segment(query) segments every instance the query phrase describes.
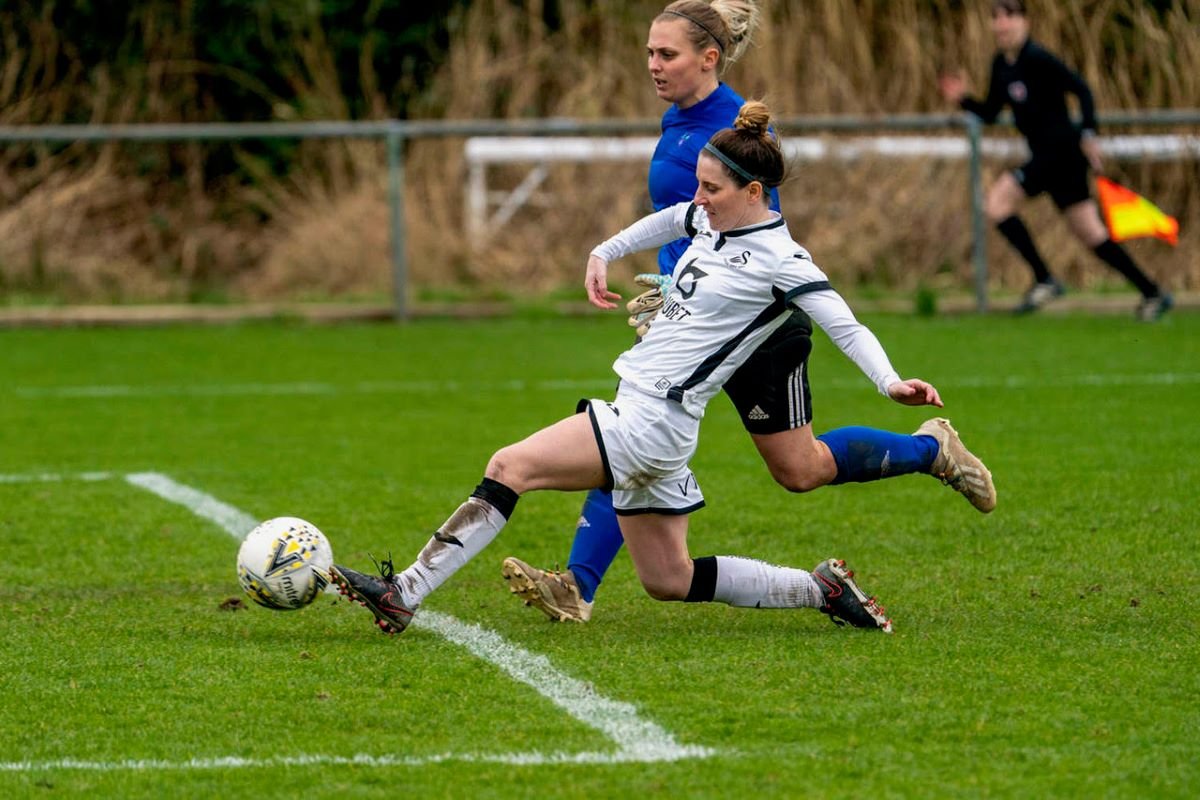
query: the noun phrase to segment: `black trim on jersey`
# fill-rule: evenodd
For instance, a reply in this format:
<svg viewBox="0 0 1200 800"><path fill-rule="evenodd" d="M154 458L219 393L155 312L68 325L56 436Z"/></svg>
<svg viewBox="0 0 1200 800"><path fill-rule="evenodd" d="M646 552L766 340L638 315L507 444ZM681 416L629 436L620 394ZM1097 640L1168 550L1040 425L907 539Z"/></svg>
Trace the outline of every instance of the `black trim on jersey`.
<svg viewBox="0 0 1200 800"><path fill-rule="evenodd" d="M833 290L829 281L817 281L795 287L787 292L784 297L784 303L792 301L795 297L806 294L826 290Z"/></svg>
<svg viewBox="0 0 1200 800"><path fill-rule="evenodd" d="M775 300L744 328L705 359L685 381L670 388L667 393L667 399L682 403L683 396L686 391L707 379L718 366L752 333L780 315L787 312L785 295L779 288L771 287Z"/></svg>
<svg viewBox="0 0 1200 800"><path fill-rule="evenodd" d="M691 506L680 509L662 508L650 507L626 509L621 509L614 507L615 513L619 516L634 516L646 514L657 514L671 516L676 516L689 514L702 508L705 506L705 502L702 500Z"/></svg>
<svg viewBox="0 0 1200 800"><path fill-rule="evenodd" d="M576 407L576 413L580 413L586 408L599 449L605 476L605 485L600 488L606 491L613 491L614 480L601 431L592 406L592 401L585 399L580 399Z"/></svg>
<svg viewBox="0 0 1200 800"><path fill-rule="evenodd" d="M690 203L686 213L684 223L686 232L689 238L694 238L698 232L698 230L694 224L694 217L698 207L694 203Z"/></svg>
<svg viewBox="0 0 1200 800"><path fill-rule="evenodd" d="M782 216L777 219L757 227L751 227L720 233L714 246L714 250L719 250L725 243L728 238L733 238L758 232L785 225L787 223Z"/></svg>
<svg viewBox="0 0 1200 800"><path fill-rule="evenodd" d="M723 235L730 238L747 235L761 231L783 226L786 222L782 216L758 226L742 228L726 232Z"/></svg>
<svg viewBox="0 0 1200 800"><path fill-rule="evenodd" d="M784 226L786 223L782 216L777 219L757 227L751 227L725 232L721 232L718 236L713 250L719 250L726 242L730 238L734 238L755 233L773 228Z"/></svg>

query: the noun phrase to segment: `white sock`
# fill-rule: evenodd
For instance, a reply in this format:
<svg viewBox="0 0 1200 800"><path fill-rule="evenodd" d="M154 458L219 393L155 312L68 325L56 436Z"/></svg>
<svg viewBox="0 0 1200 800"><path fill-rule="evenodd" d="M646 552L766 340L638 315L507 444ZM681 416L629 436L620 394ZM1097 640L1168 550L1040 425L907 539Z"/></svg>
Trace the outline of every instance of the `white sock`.
<svg viewBox="0 0 1200 800"><path fill-rule="evenodd" d="M507 521L506 517L488 502L477 497L471 497L452 514L420 552L416 561L393 578L401 589L406 603L414 608L485 547L496 537Z"/></svg>
<svg viewBox="0 0 1200 800"><path fill-rule="evenodd" d="M804 570L774 565L758 560L729 556L716 556L717 570L714 600L738 607L777 608L818 608L824 605L824 598L819 586L810 573Z"/></svg>

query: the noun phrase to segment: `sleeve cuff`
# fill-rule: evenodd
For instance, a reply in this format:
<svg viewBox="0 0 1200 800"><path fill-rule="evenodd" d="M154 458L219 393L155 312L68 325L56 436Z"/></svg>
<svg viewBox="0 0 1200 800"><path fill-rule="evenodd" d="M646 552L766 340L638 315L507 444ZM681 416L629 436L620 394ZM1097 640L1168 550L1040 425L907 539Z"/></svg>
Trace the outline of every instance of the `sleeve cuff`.
<svg viewBox="0 0 1200 800"><path fill-rule="evenodd" d="M889 375L885 376L880 382L877 387L880 393L886 397L888 394L888 387L894 383L901 382L901 378L898 374L893 372Z"/></svg>

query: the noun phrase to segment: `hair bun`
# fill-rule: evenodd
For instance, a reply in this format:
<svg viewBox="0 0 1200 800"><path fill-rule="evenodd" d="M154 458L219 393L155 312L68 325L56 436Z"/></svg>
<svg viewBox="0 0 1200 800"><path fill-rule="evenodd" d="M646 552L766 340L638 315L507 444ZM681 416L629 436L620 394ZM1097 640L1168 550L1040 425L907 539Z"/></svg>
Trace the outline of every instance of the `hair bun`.
<svg viewBox="0 0 1200 800"><path fill-rule="evenodd" d="M742 105L736 118L733 123L733 129L743 131L760 138L767 136L770 124L770 110L763 102L752 100Z"/></svg>

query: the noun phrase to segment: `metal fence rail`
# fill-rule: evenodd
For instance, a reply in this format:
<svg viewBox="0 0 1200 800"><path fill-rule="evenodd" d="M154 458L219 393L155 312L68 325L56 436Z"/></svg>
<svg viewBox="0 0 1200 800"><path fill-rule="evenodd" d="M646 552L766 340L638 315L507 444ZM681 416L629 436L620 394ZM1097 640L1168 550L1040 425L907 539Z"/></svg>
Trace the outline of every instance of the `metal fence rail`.
<svg viewBox="0 0 1200 800"><path fill-rule="evenodd" d="M464 211L467 235L473 243L485 242L490 235L508 222L523 205L530 203L549 174L550 165L558 163L591 163L632 162L648 165L660 141L654 136L565 136L543 137L519 136L477 136L466 139L464 149L467 171ZM881 157L889 160L923 158L963 161L970 157L970 141L957 134L850 134L834 136L799 135L789 132L782 140L784 157L790 162L831 160L851 163L868 157ZM1141 161L1177 161L1183 159L1200 159L1200 135L1161 134L1100 137L1104 154L1110 159ZM991 136L982 138L979 149L984 157L1026 160L1030 156L1027 144L1020 138ZM488 190L488 168L498 165L520 165L532 168L512 190Z"/></svg>
<svg viewBox="0 0 1200 800"><path fill-rule="evenodd" d="M549 118L517 120L401 120L154 124L0 126L0 143L39 143L138 141L205 141L263 139L313 139L332 138L383 139L386 144L389 176L388 186L394 318L408 318L406 236L403 190L405 179L403 145L409 139L486 136L579 136L657 134L661 128L659 119L619 120L585 120ZM896 114L786 117L778 121L779 128L790 132L813 131L837 132L963 130L968 142L970 165L970 193L973 224L973 263L977 309L987 309L987 272L982 177L982 123L971 114ZM1104 127L1125 126L1163 127L1200 125L1200 108L1105 113L1099 117Z"/></svg>

